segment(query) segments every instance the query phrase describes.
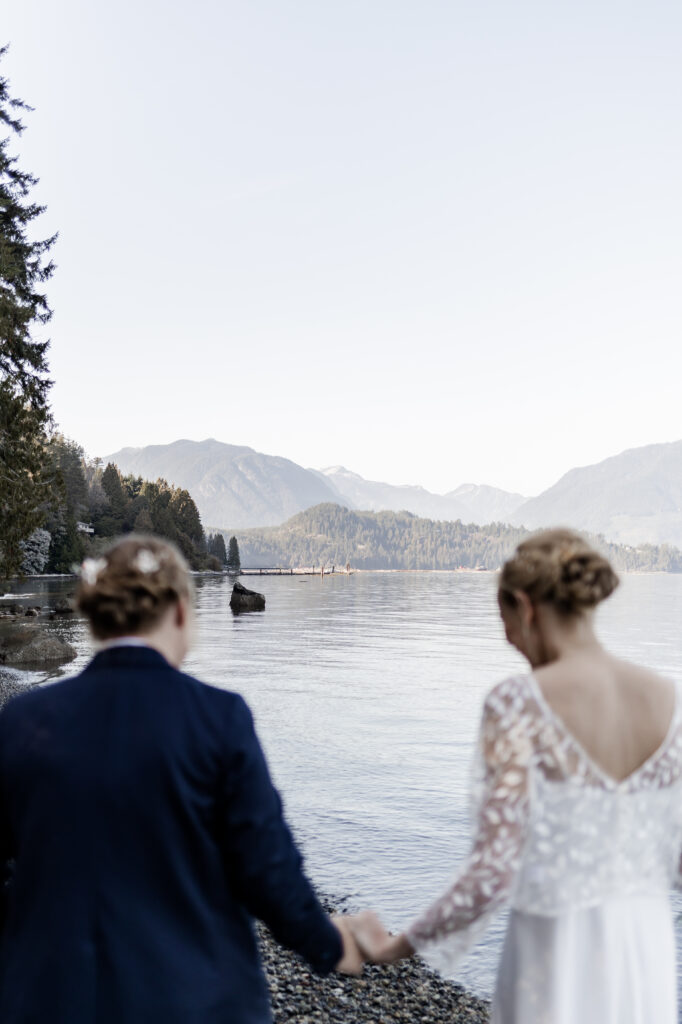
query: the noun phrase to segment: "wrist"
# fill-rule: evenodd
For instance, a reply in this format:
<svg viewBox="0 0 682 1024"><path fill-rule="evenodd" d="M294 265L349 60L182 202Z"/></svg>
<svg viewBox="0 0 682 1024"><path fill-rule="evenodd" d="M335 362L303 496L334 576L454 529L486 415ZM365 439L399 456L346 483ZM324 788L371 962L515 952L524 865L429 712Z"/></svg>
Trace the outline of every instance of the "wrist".
<svg viewBox="0 0 682 1024"><path fill-rule="evenodd" d="M340 939L341 947L341 956L334 968L342 973L357 975L361 973L364 961L356 942L346 922L342 917L334 916L331 921L336 928Z"/></svg>
<svg viewBox="0 0 682 1024"><path fill-rule="evenodd" d="M390 936L381 951L380 962L385 963L393 963L413 955L414 949L410 943L405 932L399 934Z"/></svg>

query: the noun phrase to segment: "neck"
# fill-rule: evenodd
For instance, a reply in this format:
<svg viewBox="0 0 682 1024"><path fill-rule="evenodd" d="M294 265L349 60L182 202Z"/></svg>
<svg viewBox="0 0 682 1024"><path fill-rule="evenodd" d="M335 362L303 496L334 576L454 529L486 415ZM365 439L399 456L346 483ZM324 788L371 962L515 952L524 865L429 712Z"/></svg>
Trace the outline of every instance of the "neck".
<svg viewBox="0 0 682 1024"><path fill-rule="evenodd" d="M152 648L162 655L173 667L179 668L187 652L188 641L185 612L182 612L181 621L178 621L178 607L174 605L166 613L155 628L146 632L112 639L104 642L103 647L120 646L127 644Z"/></svg>
<svg viewBox="0 0 682 1024"><path fill-rule="evenodd" d="M98 645L101 650L127 646L136 647L144 647L152 649L163 655L168 660L170 660L164 644L158 644L153 636L142 635L138 634L131 634L103 641Z"/></svg>
<svg viewBox="0 0 682 1024"><path fill-rule="evenodd" d="M536 667L580 653L597 653L602 649L594 630L593 613L586 613L568 617L560 616L550 608L538 608L539 657Z"/></svg>

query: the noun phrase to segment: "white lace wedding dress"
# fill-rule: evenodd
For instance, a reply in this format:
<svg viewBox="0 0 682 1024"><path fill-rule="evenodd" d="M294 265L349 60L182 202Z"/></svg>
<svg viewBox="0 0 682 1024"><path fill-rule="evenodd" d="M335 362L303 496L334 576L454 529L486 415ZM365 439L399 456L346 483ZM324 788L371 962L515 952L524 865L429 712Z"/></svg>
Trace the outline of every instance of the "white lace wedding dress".
<svg viewBox="0 0 682 1024"><path fill-rule="evenodd" d="M669 891L677 880L682 844L682 700L677 686L675 709L666 739L649 759L621 783L607 776L590 758L550 708L532 674L512 678L498 685L486 699L479 741L479 762L474 790L476 831L471 855L451 887L406 931L412 944L433 967L448 975L483 931L494 913L508 902L512 907L499 969L492 1013L493 1024L677 1024L675 946Z"/></svg>

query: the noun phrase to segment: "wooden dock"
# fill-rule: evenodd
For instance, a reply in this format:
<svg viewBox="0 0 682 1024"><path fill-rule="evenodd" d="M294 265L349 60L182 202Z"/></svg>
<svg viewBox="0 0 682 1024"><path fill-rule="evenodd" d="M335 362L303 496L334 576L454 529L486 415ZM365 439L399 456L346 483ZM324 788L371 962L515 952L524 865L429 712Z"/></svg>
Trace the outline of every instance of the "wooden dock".
<svg viewBox="0 0 682 1024"><path fill-rule="evenodd" d="M326 565L324 566L298 567L242 567L240 570L240 575L247 576L262 576L266 575L293 576L319 576L323 577L327 575L349 575L351 571L349 566L339 570L335 565Z"/></svg>

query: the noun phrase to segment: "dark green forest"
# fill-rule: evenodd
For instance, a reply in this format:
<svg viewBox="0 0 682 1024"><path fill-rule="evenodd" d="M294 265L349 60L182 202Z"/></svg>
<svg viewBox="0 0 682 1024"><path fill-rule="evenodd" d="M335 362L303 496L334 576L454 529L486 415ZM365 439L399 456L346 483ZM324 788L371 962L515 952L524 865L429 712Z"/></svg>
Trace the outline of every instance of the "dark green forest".
<svg viewBox="0 0 682 1024"><path fill-rule="evenodd" d="M357 569L497 569L528 534L527 530L498 523L482 526L454 521L434 521L418 517L410 513L352 511L338 505L328 503L316 506L296 515L281 526L239 531L238 536L242 565L247 567L335 565L339 568L348 564ZM667 545L632 547L612 544L601 538L593 538L619 571L682 571L682 552Z"/></svg>
<svg viewBox="0 0 682 1024"><path fill-rule="evenodd" d="M155 534L175 542L194 570L222 570L227 560L225 545L221 535L205 536L197 508L188 491L171 486L164 480L150 481L134 476L122 476L115 465L86 459L82 447L57 433L47 442L43 474L48 486L41 512L43 521L22 544L24 554L21 571L27 574L46 572L68 573L86 557L98 553L116 537L132 531Z"/></svg>

